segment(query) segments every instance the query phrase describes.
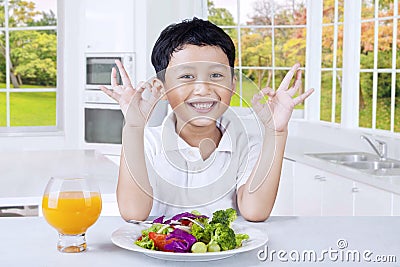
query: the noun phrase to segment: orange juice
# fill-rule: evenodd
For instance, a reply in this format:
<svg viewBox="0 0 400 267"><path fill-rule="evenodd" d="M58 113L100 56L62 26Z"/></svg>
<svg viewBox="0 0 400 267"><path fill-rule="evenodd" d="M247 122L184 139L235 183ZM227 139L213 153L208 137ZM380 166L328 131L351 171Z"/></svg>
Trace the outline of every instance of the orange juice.
<svg viewBox="0 0 400 267"><path fill-rule="evenodd" d="M43 214L49 224L53 226L60 233L68 235L75 235L85 233L88 227L95 223L100 214L102 207L101 195L97 192L87 192L72 191L68 192L58 192L55 196L47 194L43 196L42 204Z"/></svg>

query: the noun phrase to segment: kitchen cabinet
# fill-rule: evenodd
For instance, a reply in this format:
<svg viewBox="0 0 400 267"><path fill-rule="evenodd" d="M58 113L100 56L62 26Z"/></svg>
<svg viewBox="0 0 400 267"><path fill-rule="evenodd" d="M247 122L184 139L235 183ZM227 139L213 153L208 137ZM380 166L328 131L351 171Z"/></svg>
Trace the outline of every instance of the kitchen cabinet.
<svg viewBox="0 0 400 267"><path fill-rule="evenodd" d="M129 0L119 0L112 4L107 1L89 0L85 0L85 19L84 30L85 52L130 52L135 50L134 43L135 28L134 17L135 19L134 7L135 1Z"/></svg>
<svg viewBox="0 0 400 267"><path fill-rule="evenodd" d="M392 215L396 216L400 216L400 195L394 194L392 194Z"/></svg>
<svg viewBox="0 0 400 267"><path fill-rule="evenodd" d="M357 182L353 188L354 196L354 215L359 216L391 216L391 209L392 197L391 193L368 185Z"/></svg>
<svg viewBox="0 0 400 267"><path fill-rule="evenodd" d="M302 164L296 163L294 169L294 214L300 216L316 216L321 215L322 192L319 177L321 177L322 171L312 167Z"/></svg>
<svg viewBox="0 0 400 267"><path fill-rule="evenodd" d="M332 174L313 167L298 163L296 162L294 176L294 197L295 215L304 216L317 216L321 215L326 216L351 216L353 213L353 195L352 191L353 185L352 181L337 175Z"/></svg>
<svg viewBox="0 0 400 267"><path fill-rule="evenodd" d="M279 186L275 203L272 211L270 216L290 216L294 215L294 180L293 176L294 166L295 162L290 160L284 159L283 162L281 176Z"/></svg>

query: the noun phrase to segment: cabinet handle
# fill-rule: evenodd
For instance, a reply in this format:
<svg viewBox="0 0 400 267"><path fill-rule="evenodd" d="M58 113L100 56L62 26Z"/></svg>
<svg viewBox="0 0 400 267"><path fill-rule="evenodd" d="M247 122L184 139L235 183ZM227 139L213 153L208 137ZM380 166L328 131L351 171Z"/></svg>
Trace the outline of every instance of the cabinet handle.
<svg viewBox="0 0 400 267"><path fill-rule="evenodd" d="M320 180L322 177L321 175L316 175L315 174L314 179Z"/></svg>
<svg viewBox="0 0 400 267"><path fill-rule="evenodd" d="M353 193L355 193L359 192L359 188L355 187L353 187L352 190Z"/></svg>
<svg viewBox="0 0 400 267"><path fill-rule="evenodd" d="M320 178L321 183L322 182L326 181L326 177L322 176Z"/></svg>

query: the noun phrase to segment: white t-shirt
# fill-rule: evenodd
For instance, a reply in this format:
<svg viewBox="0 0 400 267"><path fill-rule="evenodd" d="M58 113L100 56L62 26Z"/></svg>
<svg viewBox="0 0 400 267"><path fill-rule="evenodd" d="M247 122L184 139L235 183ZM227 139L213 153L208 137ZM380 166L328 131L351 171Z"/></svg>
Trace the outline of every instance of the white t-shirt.
<svg viewBox="0 0 400 267"><path fill-rule="evenodd" d="M249 134L245 129L244 122L229 108L216 123L222 133L222 137L218 146L215 150L204 162L198 147L193 147L186 143L175 131L176 119L174 112L168 115L161 126L145 128L145 147L146 161L149 179L153 189L153 207L150 215L172 215L186 211L197 210L203 214L211 215L215 210L231 208L237 209L236 193L240 186L244 184L251 173L258 158L261 145L261 135Z"/></svg>

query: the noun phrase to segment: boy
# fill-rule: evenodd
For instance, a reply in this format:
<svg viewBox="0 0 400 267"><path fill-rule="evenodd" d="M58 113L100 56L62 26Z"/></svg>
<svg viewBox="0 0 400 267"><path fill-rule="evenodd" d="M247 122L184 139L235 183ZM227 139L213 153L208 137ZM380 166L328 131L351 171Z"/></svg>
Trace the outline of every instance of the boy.
<svg viewBox="0 0 400 267"><path fill-rule="evenodd" d="M313 91L312 89L295 98L293 96L301 86L301 72L298 64L294 65L282 82L277 91L266 87L253 97L252 104L264 131L264 136L250 136L242 128L243 124L229 107L231 97L235 93L236 81L233 70L235 58L235 48L231 39L222 29L207 21L196 18L168 26L162 33L153 48L152 62L158 76L145 83L141 82L134 88L121 63L116 62L121 74L123 85L117 85L116 69L112 70L112 91L102 86L101 89L119 103L126 122L123 132L123 145L117 191L117 197L121 216L125 219L145 220L151 213L155 215L172 215L179 212L195 209L210 215L217 209L236 208L245 219L251 221L263 221L267 219L273 207L278 187L287 133L287 125L294 107L308 97ZM144 127L158 99L167 99L173 111L160 127ZM148 99L142 97L143 90L148 90L152 93ZM268 101L265 105L259 102L264 96L268 96ZM295 74L295 81L289 89L290 83Z"/></svg>

